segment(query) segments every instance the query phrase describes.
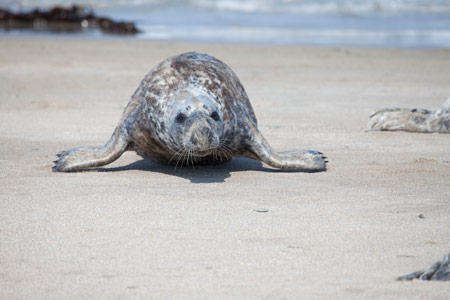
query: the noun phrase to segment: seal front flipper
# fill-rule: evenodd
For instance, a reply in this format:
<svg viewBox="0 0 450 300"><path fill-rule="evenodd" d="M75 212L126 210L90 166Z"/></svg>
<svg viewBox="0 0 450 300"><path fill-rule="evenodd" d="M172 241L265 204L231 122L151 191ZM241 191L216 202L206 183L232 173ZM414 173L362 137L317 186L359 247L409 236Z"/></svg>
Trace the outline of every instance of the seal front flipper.
<svg viewBox="0 0 450 300"><path fill-rule="evenodd" d="M256 127L252 126L251 135L247 137L247 157L259 160L274 168L289 170L295 170L309 172L317 172L326 170L326 163L325 158L319 151L297 151L275 152Z"/></svg>
<svg viewBox="0 0 450 300"><path fill-rule="evenodd" d="M55 172L69 172L82 170L95 167L103 166L117 160L125 151L133 149L135 144L132 140L130 133L135 129L135 112L139 109L137 109L139 101L139 94L141 91L141 84L131 98L131 99L124 111L118 124L109 140L104 146L96 147L79 147L60 152L57 156L58 158L54 161L54 165L52 169Z"/></svg>
<svg viewBox="0 0 450 300"><path fill-rule="evenodd" d="M67 150L57 154L58 158L54 162L53 171L58 172L64 172L79 171L84 169L102 166L111 163L120 157L124 151L126 151L130 144L128 135L122 127L117 127L110 139L104 146L98 147L80 147Z"/></svg>

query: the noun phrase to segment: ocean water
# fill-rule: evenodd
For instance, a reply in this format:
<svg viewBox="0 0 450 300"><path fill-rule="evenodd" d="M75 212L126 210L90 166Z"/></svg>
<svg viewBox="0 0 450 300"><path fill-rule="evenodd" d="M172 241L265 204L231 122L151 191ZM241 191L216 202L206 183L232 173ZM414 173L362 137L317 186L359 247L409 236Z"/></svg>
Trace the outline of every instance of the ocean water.
<svg viewBox="0 0 450 300"><path fill-rule="evenodd" d="M264 44L291 44L341 46L429 48L450 48L450 0L231 0L97 0L79 0L75 3L94 9L98 15L105 15L120 20L134 21L142 31L136 38L169 41L187 41ZM23 0L0 0L0 6L15 10L28 10L35 7L49 7L55 5L71 5L74 0L45 0L41 1Z"/></svg>

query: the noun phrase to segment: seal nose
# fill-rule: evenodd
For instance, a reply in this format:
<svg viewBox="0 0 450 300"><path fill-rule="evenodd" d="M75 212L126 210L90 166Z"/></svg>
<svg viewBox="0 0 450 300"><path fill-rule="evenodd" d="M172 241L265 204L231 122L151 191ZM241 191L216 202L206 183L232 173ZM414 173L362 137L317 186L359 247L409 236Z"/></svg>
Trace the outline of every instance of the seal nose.
<svg viewBox="0 0 450 300"><path fill-rule="evenodd" d="M202 131L202 135L207 139L208 144L210 148L214 148L218 146L218 138L215 137L214 133L210 128L206 127L204 127Z"/></svg>
<svg viewBox="0 0 450 300"><path fill-rule="evenodd" d="M217 145L216 139L213 132L209 127L205 126L200 129L199 129L192 131L191 135L188 140L187 148L194 149L201 151L204 151L217 147L216 143Z"/></svg>
<svg viewBox="0 0 450 300"><path fill-rule="evenodd" d="M207 139L209 146L209 148L214 148L218 147L219 143L219 139L210 128L206 128L205 126L203 133L204 135Z"/></svg>
<svg viewBox="0 0 450 300"><path fill-rule="evenodd" d="M201 131L202 135L203 135L209 138L209 137L211 134L211 130L207 127L203 127Z"/></svg>
<svg viewBox="0 0 450 300"><path fill-rule="evenodd" d="M197 141L196 142L195 144L199 150L206 150L210 148L210 140L208 135L210 134L210 129L206 127L204 127L201 129L190 138Z"/></svg>
<svg viewBox="0 0 450 300"><path fill-rule="evenodd" d="M198 141L197 136L196 138L195 134L193 134L190 139L190 143L194 145L197 145Z"/></svg>

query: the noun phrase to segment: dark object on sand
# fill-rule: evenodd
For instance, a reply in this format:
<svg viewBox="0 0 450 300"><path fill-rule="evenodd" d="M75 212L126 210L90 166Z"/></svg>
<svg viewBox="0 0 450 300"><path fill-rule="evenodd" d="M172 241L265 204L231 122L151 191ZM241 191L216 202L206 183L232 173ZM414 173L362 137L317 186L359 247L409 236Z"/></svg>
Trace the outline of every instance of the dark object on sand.
<svg viewBox="0 0 450 300"><path fill-rule="evenodd" d="M91 11L79 6L74 5L68 8L56 6L47 11L42 11L37 8L30 12L22 13L15 13L4 9L0 9L0 27L7 30L16 29L22 29L45 30L61 32L74 31L79 31L87 29L100 29L103 33L120 34L135 34L139 32L133 23L125 22L117 22L108 18L97 16Z"/></svg>
<svg viewBox="0 0 450 300"><path fill-rule="evenodd" d="M442 260L435 263L429 269L425 270L417 271L413 273L397 278L397 280L411 280L416 279L427 280L446 281L450 281L450 253L444 256Z"/></svg>
<svg viewBox="0 0 450 300"><path fill-rule="evenodd" d="M369 130L394 131L403 131L429 133L450 133L450 98L439 108L434 110L418 109L394 108L389 108L376 111L369 118Z"/></svg>

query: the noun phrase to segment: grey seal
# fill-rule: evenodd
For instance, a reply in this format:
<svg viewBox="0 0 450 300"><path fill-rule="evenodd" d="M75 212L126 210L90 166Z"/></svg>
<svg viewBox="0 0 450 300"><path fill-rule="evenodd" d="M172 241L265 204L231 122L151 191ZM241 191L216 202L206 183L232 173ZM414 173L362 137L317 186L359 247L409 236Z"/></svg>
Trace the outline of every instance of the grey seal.
<svg viewBox="0 0 450 300"><path fill-rule="evenodd" d="M142 156L177 165L187 165L199 163L211 163L225 161L241 156L261 161L273 168L311 172L326 170L326 161L321 152L315 151L301 151L275 152L257 128L257 120L247 95L242 84L231 68L219 60L209 55L190 52L168 58L155 67L146 75L133 95L110 139L103 147L82 147L70 149L57 154L58 158L54 162L53 170L65 172L82 170L106 165L116 160L126 151L135 151Z"/></svg>
<svg viewBox="0 0 450 300"><path fill-rule="evenodd" d="M450 133L450 98L444 102L440 108L433 110L422 109L390 108L383 109L373 112L369 119L369 130L396 131L420 132L425 133Z"/></svg>

